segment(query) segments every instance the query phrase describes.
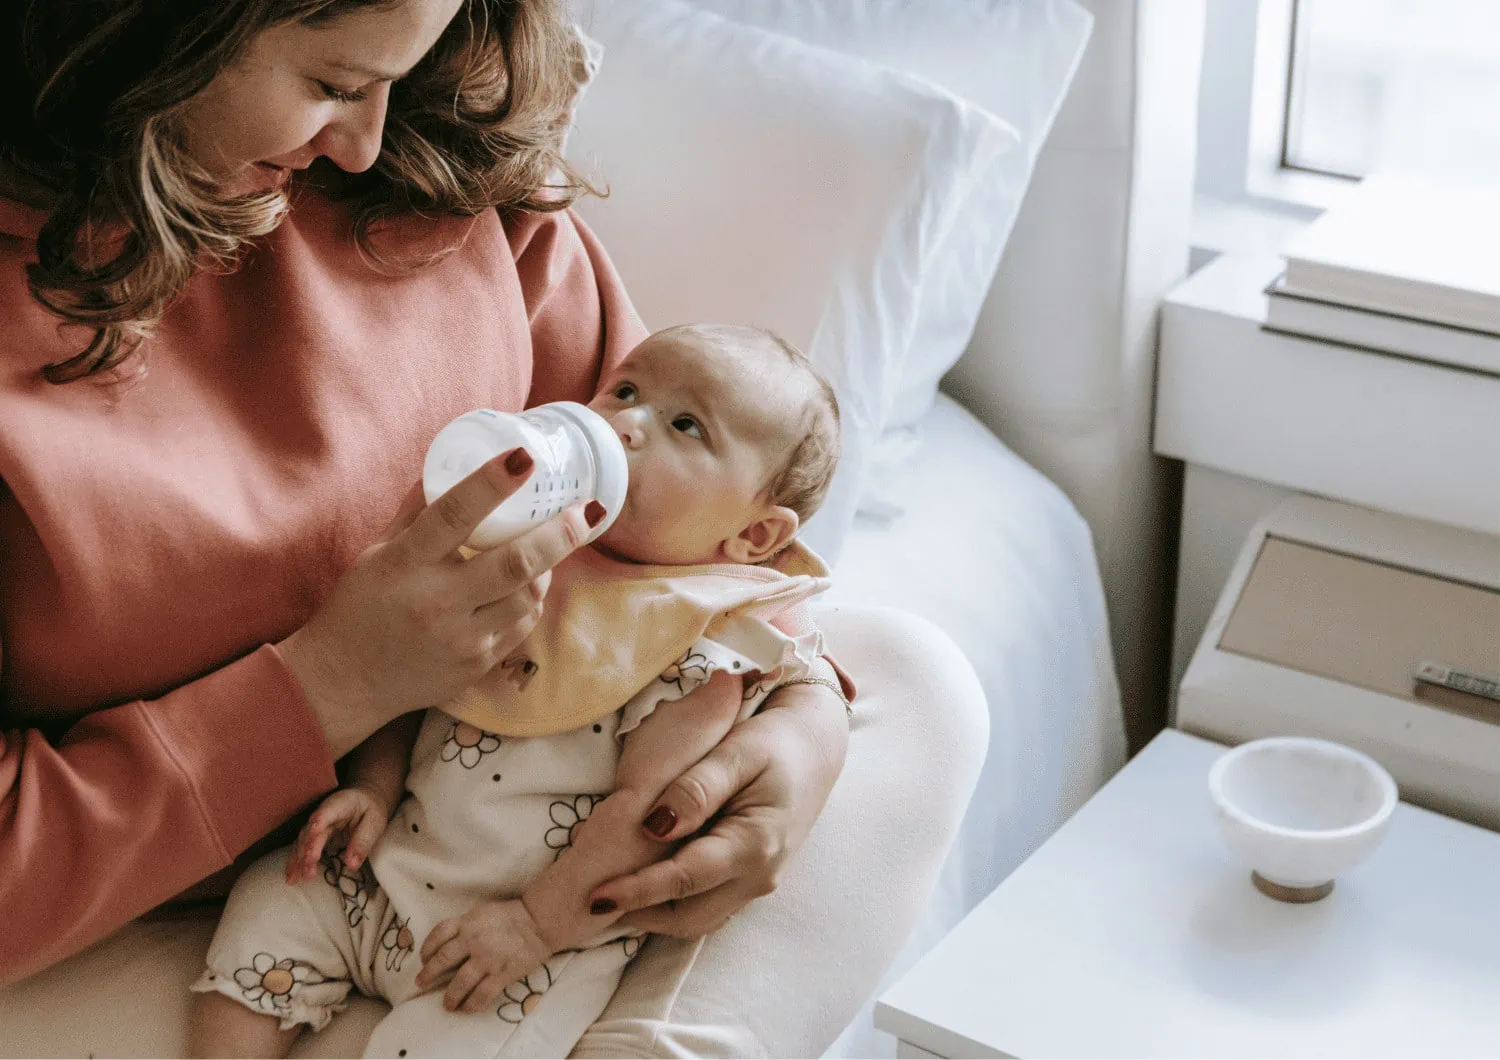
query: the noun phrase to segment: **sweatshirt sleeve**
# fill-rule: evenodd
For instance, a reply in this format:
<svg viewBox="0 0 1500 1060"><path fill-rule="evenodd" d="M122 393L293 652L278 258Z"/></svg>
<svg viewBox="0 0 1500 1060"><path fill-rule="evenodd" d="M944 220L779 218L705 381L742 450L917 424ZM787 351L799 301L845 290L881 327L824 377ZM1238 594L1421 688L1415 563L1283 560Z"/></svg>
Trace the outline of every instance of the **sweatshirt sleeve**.
<svg viewBox="0 0 1500 1060"><path fill-rule="evenodd" d="M0 908L7 911L6 945L0 948L0 985L20 980L83 948L218 869L335 782L334 762L298 683L274 648L268 645L157 700L132 702L87 714L52 744L36 729L0 728Z"/></svg>
<svg viewBox="0 0 1500 1060"><path fill-rule="evenodd" d="M545 213L533 212L514 214L505 219L505 230L511 246L530 323L534 364L528 407L561 399L586 403L593 395L602 375L620 361L647 333L608 257L596 237L572 210Z"/></svg>

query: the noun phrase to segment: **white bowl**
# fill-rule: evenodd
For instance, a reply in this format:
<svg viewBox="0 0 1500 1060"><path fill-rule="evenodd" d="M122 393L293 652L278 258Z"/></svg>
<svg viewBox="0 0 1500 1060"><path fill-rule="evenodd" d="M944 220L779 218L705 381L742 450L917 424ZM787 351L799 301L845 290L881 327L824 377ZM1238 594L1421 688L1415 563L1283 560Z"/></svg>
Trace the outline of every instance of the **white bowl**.
<svg viewBox="0 0 1500 1060"><path fill-rule="evenodd" d="M1387 771L1367 755L1330 741L1287 737L1252 741L1227 752L1214 763L1209 775L1209 789L1221 833L1230 849L1252 869L1257 886L1272 897L1289 901L1312 901L1330 893L1334 879L1363 860L1381 842L1398 799L1397 786Z"/></svg>

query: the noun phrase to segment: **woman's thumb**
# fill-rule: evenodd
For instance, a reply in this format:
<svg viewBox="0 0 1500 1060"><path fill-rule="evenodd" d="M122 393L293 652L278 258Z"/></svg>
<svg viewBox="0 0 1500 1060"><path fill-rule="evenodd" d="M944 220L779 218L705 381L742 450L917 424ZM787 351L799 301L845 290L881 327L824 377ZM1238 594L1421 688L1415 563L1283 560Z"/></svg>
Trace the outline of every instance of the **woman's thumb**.
<svg viewBox="0 0 1500 1060"><path fill-rule="evenodd" d="M748 780L742 777L742 759L727 742L720 745L668 786L643 821L643 829L653 838L666 843L698 831Z"/></svg>

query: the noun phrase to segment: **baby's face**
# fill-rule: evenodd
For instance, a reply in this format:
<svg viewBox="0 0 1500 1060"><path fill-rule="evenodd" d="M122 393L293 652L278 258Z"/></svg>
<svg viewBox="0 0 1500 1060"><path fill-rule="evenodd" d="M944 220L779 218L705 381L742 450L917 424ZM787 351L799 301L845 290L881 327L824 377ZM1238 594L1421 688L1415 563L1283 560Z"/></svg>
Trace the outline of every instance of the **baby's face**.
<svg viewBox="0 0 1500 1060"><path fill-rule="evenodd" d="M623 559L646 564L689 565L731 560L724 547L771 509L766 493L774 472L784 464L797 441L803 403L794 370L783 358L758 351L728 350L692 334L671 333L652 336L637 346L605 381L589 406L612 423L624 444L629 468L629 489L622 513L597 544Z"/></svg>

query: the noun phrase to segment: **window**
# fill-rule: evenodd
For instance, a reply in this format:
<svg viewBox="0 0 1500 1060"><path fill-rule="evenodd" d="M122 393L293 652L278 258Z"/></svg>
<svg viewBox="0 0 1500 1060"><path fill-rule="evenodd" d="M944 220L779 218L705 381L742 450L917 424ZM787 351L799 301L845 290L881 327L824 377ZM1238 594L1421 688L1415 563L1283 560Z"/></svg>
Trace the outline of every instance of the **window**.
<svg viewBox="0 0 1500 1060"><path fill-rule="evenodd" d="M1198 189L1202 199L1235 207L1270 208L1306 218L1333 202L1359 178L1376 168L1402 169L1450 179L1500 181L1500 0L1208 0L1199 116Z"/></svg>
<svg viewBox="0 0 1500 1060"><path fill-rule="evenodd" d="M1392 168L1435 175L1500 179L1500 4L1492 0L1295 0L1292 16L1290 71L1282 161L1288 168L1356 179L1377 168Z"/></svg>

